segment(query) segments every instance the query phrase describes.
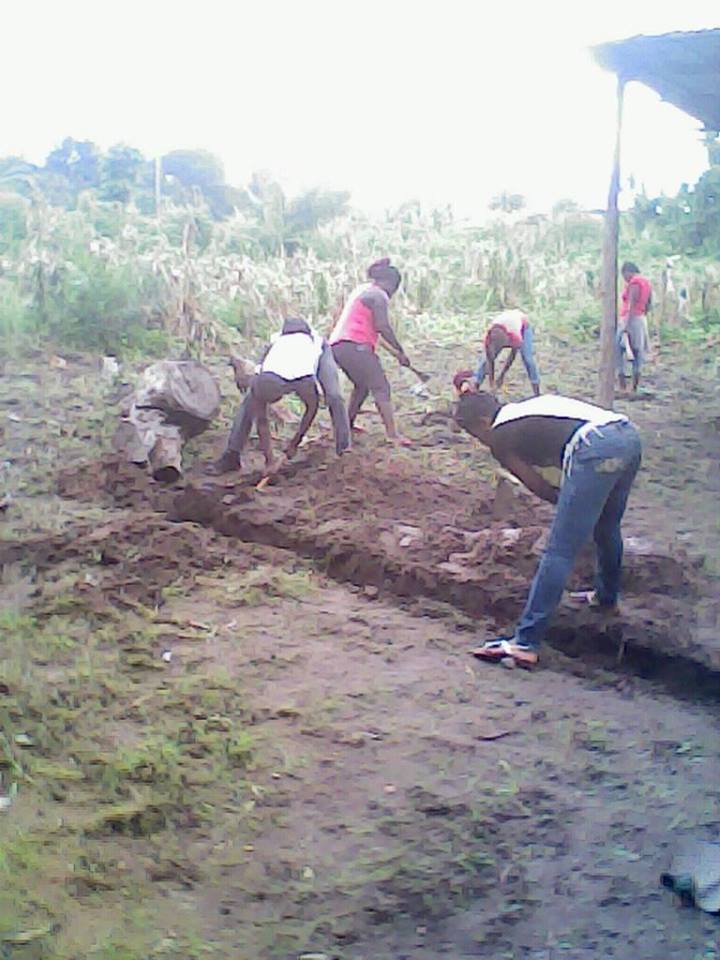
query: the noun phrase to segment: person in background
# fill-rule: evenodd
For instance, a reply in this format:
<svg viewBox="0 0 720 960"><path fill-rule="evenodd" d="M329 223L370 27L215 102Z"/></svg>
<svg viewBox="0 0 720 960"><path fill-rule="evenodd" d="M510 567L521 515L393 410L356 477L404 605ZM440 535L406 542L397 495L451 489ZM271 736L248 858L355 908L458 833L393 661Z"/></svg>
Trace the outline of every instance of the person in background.
<svg viewBox="0 0 720 960"><path fill-rule="evenodd" d="M497 661L509 657L519 666L530 668L539 662L539 649L581 547L592 534L597 550L596 589L576 595L574 599L599 610L614 611L618 602L623 551L621 524L631 488L641 462L641 442L637 430L627 417L569 397L546 395L503 406L491 393L470 391L460 392L455 413L458 424L489 447L495 459L537 496L558 506L554 521L524 609L512 635L489 640L472 653L482 660ZM456 378L461 390L464 379L462 373Z"/></svg>
<svg viewBox="0 0 720 960"><path fill-rule="evenodd" d="M622 294L616 341L617 370L620 390L626 393L628 381L626 365L626 358L630 358L632 365L632 391L637 392L640 380L641 367L649 346L647 314L652 302L651 286L649 281L641 275L638 267L633 262L627 261L620 267L625 284Z"/></svg>
<svg viewBox="0 0 720 960"><path fill-rule="evenodd" d="M397 433L391 397L391 388L376 352L381 337L402 366L409 366L410 362L391 327L388 317L388 304L401 283L401 275L387 257L370 265L367 272L368 282L360 285L351 293L329 338L335 360L354 385L347 409L350 423L354 429L357 415L368 394L372 393L389 441L408 446L411 442Z"/></svg>
<svg viewBox="0 0 720 960"><path fill-rule="evenodd" d="M683 286L680 289L678 293L678 321L683 324L689 319L689 301L687 288Z"/></svg>
<svg viewBox="0 0 720 960"><path fill-rule="evenodd" d="M519 309L510 309L504 311L492 321L487 330L484 341L484 348L475 377L476 385L480 387L487 374L491 392L501 388L505 378L519 351L523 361L534 395L540 395L540 378L533 354L533 333L527 315ZM495 362L501 351L506 349L510 350L499 376L495 380Z"/></svg>
<svg viewBox="0 0 720 960"><path fill-rule="evenodd" d="M241 455L255 421L257 427L260 446L269 470L273 465L267 406L294 392L302 400L305 410L295 434L285 449L285 456L289 459L294 455L317 413L319 402L317 383L322 387L331 416L336 440L336 453L340 455L350 449L350 428L347 413L340 389L338 370L330 346L302 318L287 318L284 323L281 333L275 337L265 353L254 376L250 380L248 393L236 415L226 449L220 458L211 466L210 472L219 475L241 468ZM242 389L242 374L235 369L236 379Z"/></svg>

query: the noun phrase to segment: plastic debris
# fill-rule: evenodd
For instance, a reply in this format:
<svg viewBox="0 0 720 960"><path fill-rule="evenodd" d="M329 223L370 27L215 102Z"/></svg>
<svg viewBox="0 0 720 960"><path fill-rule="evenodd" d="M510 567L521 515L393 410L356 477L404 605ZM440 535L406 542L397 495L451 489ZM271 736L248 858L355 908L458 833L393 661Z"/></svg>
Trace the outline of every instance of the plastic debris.
<svg viewBox="0 0 720 960"><path fill-rule="evenodd" d="M104 379L112 380L119 374L120 368L118 360L113 356L106 356L102 358L101 370L101 374Z"/></svg>
<svg viewBox="0 0 720 960"><path fill-rule="evenodd" d="M709 913L720 913L720 841L694 841L688 841L677 852L671 864L668 872L661 875L660 881L663 886L674 891L687 903Z"/></svg>

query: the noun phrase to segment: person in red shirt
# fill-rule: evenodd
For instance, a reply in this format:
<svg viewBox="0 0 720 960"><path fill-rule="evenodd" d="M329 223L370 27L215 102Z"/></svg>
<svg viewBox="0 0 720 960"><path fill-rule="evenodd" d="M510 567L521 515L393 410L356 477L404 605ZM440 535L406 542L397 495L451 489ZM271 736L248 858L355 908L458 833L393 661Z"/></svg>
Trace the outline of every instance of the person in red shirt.
<svg viewBox="0 0 720 960"><path fill-rule="evenodd" d="M632 262L627 261L620 267L625 284L622 294L620 314L617 331L616 347L617 369L620 388L622 392L627 392L627 382L626 357L630 356L632 364L632 392L637 392L640 380L640 370L648 349L647 313L650 308L652 299L650 282L640 274L639 268Z"/></svg>
<svg viewBox="0 0 720 960"><path fill-rule="evenodd" d="M387 437L392 442L408 446L410 442L397 433L391 397L391 388L376 352L380 336L387 343L401 366L411 365L388 320L388 303L401 284L401 275L387 257L372 263L367 272L368 281L358 287L351 293L329 338L335 361L353 383L353 389L348 407L349 422L353 426L358 413L368 394L372 393L385 428Z"/></svg>

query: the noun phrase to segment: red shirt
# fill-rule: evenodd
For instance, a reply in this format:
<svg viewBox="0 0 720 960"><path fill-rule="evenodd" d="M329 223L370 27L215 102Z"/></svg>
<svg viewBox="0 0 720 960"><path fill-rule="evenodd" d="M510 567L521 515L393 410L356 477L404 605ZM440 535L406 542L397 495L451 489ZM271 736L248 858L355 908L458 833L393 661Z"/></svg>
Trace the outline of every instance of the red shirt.
<svg viewBox="0 0 720 960"><path fill-rule="evenodd" d="M651 294L651 286L649 281L639 274L635 274L630 280L626 282L622 295L622 300L620 313L620 317L624 319L629 316L630 306L629 302L630 296L630 290L634 287L637 291L632 316L641 316L646 313Z"/></svg>

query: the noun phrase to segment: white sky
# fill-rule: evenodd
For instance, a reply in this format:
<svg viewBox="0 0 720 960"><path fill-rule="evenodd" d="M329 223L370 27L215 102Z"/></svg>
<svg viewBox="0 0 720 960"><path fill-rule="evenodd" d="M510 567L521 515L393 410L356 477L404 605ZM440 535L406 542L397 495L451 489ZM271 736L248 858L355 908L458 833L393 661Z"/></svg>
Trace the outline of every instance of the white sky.
<svg viewBox="0 0 720 960"><path fill-rule="evenodd" d="M230 182L243 183L254 169L269 169L291 192L314 185L351 190L354 205L372 213L414 198L428 205L453 203L460 214L483 217L489 198L504 189L526 195L532 209L547 209L557 198L570 197L589 207L604 207L614 133L614 78L597 67L587 46L636 34L720 26L718 0L603 0L315 0L88 0L37 0L4 8L0 88L3 92L0 156L14 152L38 163L66 134L106 146L124 140L151 156L178 147L202 147L221 157ZM698 123L635 83L627 89L623 171L654 192L674 192L682 181L694 182L706 166L706 153L699 143Z"/></svg>

